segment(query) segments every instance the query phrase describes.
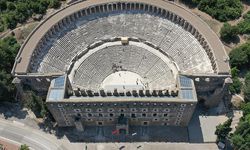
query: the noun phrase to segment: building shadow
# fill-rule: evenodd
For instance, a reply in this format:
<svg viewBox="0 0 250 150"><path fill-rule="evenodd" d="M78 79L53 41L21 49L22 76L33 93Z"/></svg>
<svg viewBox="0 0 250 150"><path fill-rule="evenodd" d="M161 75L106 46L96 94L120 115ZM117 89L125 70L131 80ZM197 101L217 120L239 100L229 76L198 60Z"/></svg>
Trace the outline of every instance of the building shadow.
<svg viewBox="0 0 250 150"><path fill-rule="evenodd" d="M89 143L110 142L179 142L200 143L204 143L204 136L202 130L201 122L200 118L204 117L205 118L211 116L217 116L220 114L216 111L222 109L220 108L212 109L208 109L198 102L196 109L190 122L188 127L168 126L129 126L129 134L122 133L120 134L112 134L112 132L116 130L116 126L85 126L84 131L79 131L74 127L57 127L55 121L48 118L43 123L39 124L40 128L45 132L55 135L59 139L66 137L70 142L74 143L83 142Z"/></svg>
<svg viewBox="0 0 250 150"><path fill-rule="evenodd" d="M204 111L201 111L204 109L202 105L200 104L198 104L196 109L189 124L188 128L189 138L189 142L192 143L203 143L204 141L202 132L201 125L199 117L201 115L203 115Z"/></svg>
<svg viewBox="0 0 250 150"><path fill-rule="evenodd" d="M224 45L225 45L232 48L233 46L234 45L241 43L240 42L240 37L237 35L227 40L220 38ZM233 45L231 45L232 43Z"/></svg>
<svg viewBox="0 0 250 150"><path fill-rule="evenodd" d="M180 0L181 3L186 4L184 5L191 9L198 7L197 6L197 4L193 3L192 0Z"/></svg>
<svg viewBox="0 0 250 150"><path fill-rule="evenodd" d="M64 136L66 136L70 142L85 142L89 143L89 142L93 143L106 142L188 142L188 131L186 127L164 126L130 126L129 130L129 134L122 133L118 134L112 134L113 131L116 130L115 126L85 126L85 130L81 132L77 130L76 129L75 127L69 128L56 128L55 134L57 138L61 138Z"/></svg>
<svg viewBox="0 0 250 150"><path fill-rule="evenodd" d="M23 108L20 103L15 103L5 102L1 102L0 105L0 115L3 115L5 119L8 119L14 117L12 118L25 119L28 113L25 109L24 111Z"/></svg>
<svg viewBox="0 0 250 150"><path fill-rule="evenodd" d="M219 124L220 122L216 119L215 119L217 116L233 117L233 113L232 110L229 105L231 104L229 100L227 99L226 99L222 101L221 102L217 107L214 107L209 109L205 107L204 106L202 103L198 103L195 111L189 124L188 128L189 138L189 142L192 143L198 143L211 142L211 140L214 140L215 143L215 127L217 123ZM209 129L207 128L210 127Z"/></svg>

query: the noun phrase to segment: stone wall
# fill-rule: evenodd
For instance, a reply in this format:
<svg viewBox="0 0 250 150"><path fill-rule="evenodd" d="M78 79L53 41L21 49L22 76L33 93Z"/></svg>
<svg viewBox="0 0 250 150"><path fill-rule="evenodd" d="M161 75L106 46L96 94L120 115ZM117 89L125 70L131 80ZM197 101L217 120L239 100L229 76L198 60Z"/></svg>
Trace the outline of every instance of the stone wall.
<svg viewBox="0 0 250 150"><path fill-rule="evenodd" d="M164 125L183 126L187 126L191 118L196 106L196 102L192 101L185 101L177 99L174 101L158 102L154 102L150 101L146 102L131 101L127 102L97 102L96 103L94 99L88 102L80 101L82 102L71 102L71 100L67 100L56 102L47 102L48 108L54 117L57 122L59 126L74 126L76 120L80 120L83 126L88 125L116 125L118 120L119 116L123 116L129 119L129 125Z"/></svg>

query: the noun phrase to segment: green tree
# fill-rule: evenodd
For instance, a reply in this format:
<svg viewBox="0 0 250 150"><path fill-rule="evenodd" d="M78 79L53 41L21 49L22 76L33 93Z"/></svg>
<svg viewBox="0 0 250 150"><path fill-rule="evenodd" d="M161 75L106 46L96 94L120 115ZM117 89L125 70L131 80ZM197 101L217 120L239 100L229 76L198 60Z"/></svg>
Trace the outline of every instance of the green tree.
<svg viewBox="0 0 250 150"><path fill-rule="evenodd" d="M61 4L59 0L49 0L49 7L52 8L59 8Z"/></svg>
<svg viewBox="0 0 250 150"><path fill-rule="evenodd" d="M192 0L193 3L198 4L199 4L201 0Z"/></svg>
<svg viewBox="0 0 250 150"><path fill-rule="evenodd" d="M0 15L0 32L3 32L5 28L5 27L2 17Z"/></svg>
<svg viewBox="0 0 250 150"><path fill-rule="evenodd" d="M39 14L44 14L46 11L47 7L41 4L41 2L37 3L39 2L31 2L30 5L31 8L34 13Z"/></svg>
<svg viewBox="0 0 250 150"><path fill-rule="evenodd" d="M8 73L10 73L12 67L14 63L15 59L17 53L19 48L20 48L20 45L19 45L14 37L10 36L10 37L5 38L1 40L0 41L0 69L4 70Z"/></svg>
<svg viewBox="0 0 250 150"><path fill-rule="evenodd" d="M0 12L2 12L7 9L7 1L5 0L0 0Z"/></svg>
<svg viewBox="0 0 250 150"><path fill-rule="evenodd" d="M238 77L234 77L233 79L233 83L229 86L229 91L233 94L239 94L241 92L242 84Z"/></svg>
<svg viewBox="0 0 250 150"><path fill-rule="evenodd" d="M238 75L240 71L241 70L237 69L237 67L233 67L231 70L231 74L233 78L236 77L238 77Z"/></svg>
<svg viewBox="0 0 250 150"><path fill-rule="evenodd" d="M225 138L229 135L228 134L232 129L230 127L232 122L232 118L228 119L225 123L221 124L220 123L217 127L216 125L216 129L215 133L217 136L217 140L219 141L223 140L224 142Z"/></svg>
<svg viewBox="0 0 250 150"><path fill-rule="evenodd" d="M16 7L14 3L12 2L8 2L7 6L7 10L10 11L15 11L16 9Z"/></svg>
<svg viewBox="0 0 250 150"><path fill-rule="evenodd" d="M245 101L249 102L250 100L250 70L245 76L245 83L243 91L244 91L244 97Z"/></svg>
<svg viewBox="0 0 250 150"><path fill-rule="evenodd" d="M239 146L244 144L245 142L244 138L240 135L236 134L231 137L231 142L235 147L239 147Z"/></svg>
<svg viewBox="0 0 250 150"><path fill-rule="evenodd" d="M24 145L21 145L20 150L30 150L29 147L29 145L28 147L25 143Z"/></svg>
<svg viewBox="0 0 250 150"><path fill-rule="evenodd" d="M4 71L0 71L0 90L1 88L0 93L0 101L10 101L14 100L14 95L15 89L11 82L12 82L12 78L10 74L8 74Z"/></svg>
<svg viewBox="0 0 250 150"><path fill-rule="evenodd" d="M203 11L207 13L218 20L223 21L233 20L240 17L243 10L243 6L240 0L194 0L194 2L198 3L198 8Z"/></svg>
<svg viewBox="0 0 250 150"><path fill-rule="evenodd" d="M237 25L238 31L240 34L250 34L250 11L248 12L243 16L244 20L240 21Z"/></svg>
<svg viewBox="0 0 250 150"><path fill-rule="evenodd" d="M20 47L20 45L19 45L14 37L6 37L8 38L1 39L0 42L0 90L0 101L10 101L14 100L14 96L15 89L13 84L12 83L13 78L12 77L10 73L11 73L11 69L13 65L17 52Z"/></svg>
<svg viewBox="0 0 250 150"><path fill-rule="evenodd" d="M229 55L230 59L230 63L232 67L242 68L242 67L248 63L248 57L247 53L244 49L245 47L248 48L249 44L246 44L244 47L244 43L243 45L239 47L232 50Z"/></svg>
<svg viewBox="0 0 250 150"><path fill-rule="evenodd" d="M236 130L230 138L230 140L233 145L235 149L248 150L250 147L249 142L250 144L250 114L247 114L246 116L245 114L239 123L236 129Z"/></svg>
<svg viewBox="0 0 250 150"><path fill-rule="evenodd" d="M221 39L225 41L225 42L229 42L237 36L238 32L237 28L236 26L232 26L228 23L224 23L224 24L220 31Z"/></svg>
<svg viewBox="0 0 250 150"><path fill-rule="evenodd" d="M36 95L34 91L26 91L25 94L25 98L24 96L25 100L24 105L25 107L30 109L39 117L44 117L46 116L48 111L47 112L47 108L45 104L45 103L42 98Z"/></svg>
<svg viewBox="0 0 250 150"><path fill-rule="evenodd" d="M250 114L250 103L247 103L242 106L243 115L246 116L248 114Z"/></svg>
<svg viewBox="0 0 250 150"><path fill-rule="evenodd" d="M5 24L7 28L12 29L14 29L16 26L18 22L17 23L16 16L15 17L16 13L12 11L10 12L5 14L4 13L2 17L4 21L4 25Z"/></svg>
<svg viewBox="0 0 250 150"><path fill-rule="evenodd" d="M5 29L14 29L17 25L19 23L23 23L27 21L33 14L44 14L48 8L57 8L61 6L60 0L0 0L0 13L1 11L0 19L2 22L0 20L0 32L1 32Z"/></svg>

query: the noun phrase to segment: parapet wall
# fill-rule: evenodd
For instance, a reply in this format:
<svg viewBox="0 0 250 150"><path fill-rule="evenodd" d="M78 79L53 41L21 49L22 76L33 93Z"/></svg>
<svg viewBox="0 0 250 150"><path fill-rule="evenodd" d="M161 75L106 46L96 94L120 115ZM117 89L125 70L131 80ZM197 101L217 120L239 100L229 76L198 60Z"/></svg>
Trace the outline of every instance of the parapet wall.
<svg viewBox="0 0 250 150"><path fill-rule="evenodd" d="M178 24L188 31L194 35L206 51L213 65L213 69L219 74L229 74L229 66L227 60L228 58L223 46L219 39L216 35L203 21L193 14L185 9L173 3L165 2L159 0L155 1L151 0L142 0L135 2L131 0L113 1L115 0L94 0L83 2L75 3L59 11L48 18L40 24L28 38L23 45L17 57L12 73L13 75L24 74L29 73L29 66L35 49L42 50L52 35L55 34L63 28L75 21L79 18L83 16L95 13L99 13L106 12L122 10L140 10L151 13L163 16L175 23Z"/></svg>

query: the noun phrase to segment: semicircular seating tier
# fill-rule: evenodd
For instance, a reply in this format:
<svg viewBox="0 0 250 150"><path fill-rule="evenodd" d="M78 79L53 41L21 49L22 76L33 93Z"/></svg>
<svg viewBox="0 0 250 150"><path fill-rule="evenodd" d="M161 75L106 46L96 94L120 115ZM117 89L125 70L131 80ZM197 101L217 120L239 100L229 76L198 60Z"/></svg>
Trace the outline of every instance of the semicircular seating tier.
<svg viewBox="0 0 250 150"><path fill-rule="evenodd" d="M70 65L75 56L85 50L88 46L97 41L118 37L134 37L148 41L161 49L163 53L172 58L182 73L213 73L214 71L212 67L211 62L204 49L193 35L178 25L161 16L159 16L142 11L135 11L131 12L123 11L118 11L114 12L111 12L99 14L94 14L79 18L77 21L73 22L62 30L53 36L46 45L42 47L42 50L37 49L39 55L33 56L31 68L32 72L45 73L52 73L65 72L66 68ZM130 63L139 63L132 61L132 58ZM136 55L139 53L131 54L132 55ZM108 50L106 54L110 54Z"/></svg>
<svg viewBox="0 0 250 150"><path fill-rule="evenodd" d="M115 46L110 46L97 51L93 53L89 56L85 58L76 70L74 71L75 73L73 80L74 84L84 88L91 89L100 89L103 82L106 77L115 72L120 71L128 71L133 72L139 75L143 78L143 82L145 86L149 89L164 89L168 87L174 87L176 83L175 78L173 72L168 65L159 57L149 51L142 48L130 45L113 45ZM167 86L163 87L162 83Z"/></svg>

